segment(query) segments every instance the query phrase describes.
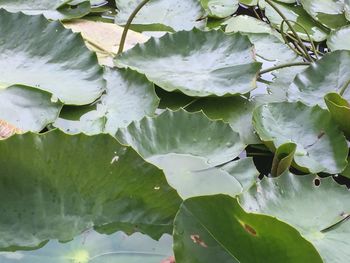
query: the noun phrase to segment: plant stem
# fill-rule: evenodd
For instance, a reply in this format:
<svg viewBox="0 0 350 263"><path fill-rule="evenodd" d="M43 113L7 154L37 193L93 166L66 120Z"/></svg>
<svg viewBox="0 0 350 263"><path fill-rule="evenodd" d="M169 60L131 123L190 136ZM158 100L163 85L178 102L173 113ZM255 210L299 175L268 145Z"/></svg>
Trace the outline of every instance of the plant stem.
<svg viewBox="0 0 350 263"><path fill-rule="evenodd" d="M259 74L260 75L276 70L283 68L297 66L308 66L312 63L308 62L297 62L295 63L291 63L281 64L270 68L264 69L266 70L261 70Z"/></svg>
<svg viewBox="0 0 350 263"><path fill-rule="evenodd" d="M311 45L312 49L312 50L314 53L316 57L317 60L318 58L317 50L312 39L310 35L307 31L305 27L299 23L291 20L284 20L283 19L282 24L288 22L288 21L293 23L303 29L303 30L307 36ZM296 41L298 40L296 39L295 39Z"/></svg>
<svg viewBox="0 0 350 263"><path fill-rule="evenodd" d="M308 53L308 52L305 46L299 36L295 30L292 26L291 24L285 16L277 7L271 0L265 0L265 2L269 4L282 18L286 23L296 38L299 44L303 50L305 54L306 57L305 58L311 62L313 60Z"/></svg>
<svg viewBox="0 0 350 263"><path fill-rule="evenodd" d="M342 96L343 96L346 90L350 85L350 78L341 89L339 93L341 97Z"/></svg>
<svg viewBox="0 0 350 263"><path fill-rule="evenodd" d="M131 14L127 21L126 26L125 24L124 28L120 42L118 52L117 54L119 54L123 52L124 47L128 31L133 20L137 14L142 8L143 6L147 4L150 0L143 0L135 9Z"/></svg>

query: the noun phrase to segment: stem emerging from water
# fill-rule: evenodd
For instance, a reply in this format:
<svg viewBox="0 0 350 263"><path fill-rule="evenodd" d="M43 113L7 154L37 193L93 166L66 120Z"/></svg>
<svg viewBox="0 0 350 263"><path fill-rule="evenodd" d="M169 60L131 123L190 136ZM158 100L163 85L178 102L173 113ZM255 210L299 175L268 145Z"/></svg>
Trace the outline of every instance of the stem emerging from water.
<svg viewBox="0 0 350 263"><path fill-rule="evenodd" d="M150 0L143 0L135 9L131 14L127 21L126 26L125 24L124 28L120 42L118 52L117 54L119 54L123 52L126 39L128 31L130 27L133 20L137 14L142 8L143 6L147 4Z"/></svg>
<svg viewBox="0 0 350 263"><path fill-rule="evenodd" d="M297 66L308 66L312 63L308 62L298 62L294 63L290 63L282 64L269 68L266 69L259 72L259 76L260 75L276 70L283 68Z"/></svg>

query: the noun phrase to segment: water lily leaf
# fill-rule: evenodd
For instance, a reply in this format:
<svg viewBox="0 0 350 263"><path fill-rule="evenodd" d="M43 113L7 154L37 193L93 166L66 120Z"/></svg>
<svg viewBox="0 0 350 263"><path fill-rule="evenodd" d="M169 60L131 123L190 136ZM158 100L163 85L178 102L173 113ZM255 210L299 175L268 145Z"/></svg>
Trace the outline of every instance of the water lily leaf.
<svg viewBox="0 0 350 263"><path fill-rule="evenodd" d="M39 132L48 124L54 122L57 118L62 107L61 103L51 101L52 94L34 88L23 86L12 86L5 89L0 89L0 120L4 121L8 124L3 132L7 130L9 134L28 131ZM11 126L16 128L10 128Z"/></svg>
<svg viewBox="0 0 350 263"><path fill-rule="evenodd" d="M301 28L300 26L292 22L291 23L298 34L303 40L308 40L308 37L303 28L304 27L313 40L317 42L321 42L327 38L328 32L323 26L313 20L306 12L301 6L297 6L273 1L276 6L286 17L289 21L290 20L298 23L303 26ZM280 29L282 18L270 5L266 4L265 10L265 14L271 23L275 28ZM290 31L287 25L284 26L285 31Z"/></svg>
<svg viewBox="0 0 350 263"><path fill-rule="evenodd" d="M49 22L42 16L28 16L21 13L12 14L0 9L0 53L0 81L4 87L18 84L40 88L51 93L64 103L80 105L90 103L97 99L101 94L105 87L105 83L103 79L103 70L98 64L96 55L85 47L83 39L80 35L72 33L71 30L66 29L58 22Z"/></svg>
<svg viewBox="0 0 350 263"><path fill-rule="evenodd" d="M348 164L344 171L340 174L345 177L350 178L350 158L348 158Z"/></svg>
<svg viewBox="0 0 350 263"><path fill-rule="evenodd" d="M333 51L338 50L350 50L350 26L345 26L338 29L339 30L332 31L328 38L327 42L327 46Z"/></svg>
<svg viewBox="0 0 350 263"><path fill-rule="evenodd" d="M338 28L347 24L348 22L345 17L344 12L344 0L324 0L320 1L304 0L300 0L303 7L313 18L329 28L334 29Z"/></svg>
<svg viewBox="0 0 350 263"><path fill-rule="evenodd" d="M288 101L300 101L308 105L318 105L326 109L326 105L324 101L324 97L327 93L334 92L339 92L350 84L350 51L336 51L325 55L324 57L313 64L304 71L298 75L288 89ZM343 95L344 99L350 100L350 89L346 89Z"/></svg>
<svg viewBox="0 0 350 263"><path fill-rule="evenodd" d="M244 143L240 141L239 134L233 131L228 124L218 121L211 121L202 112L193 113L189 113L183 110L174 112L170 111L166 111L154 118L145 118L138 122L134 122L125 129L121 129L117 132L116 136L122 143L130 145L140 153L140 155L150 162L163 169L170 185L176 189L181 197L185 199L189 197L201 195L210 195L220 193L225 193L229 195L235 196L247 188L246 185L256 180L258 174L251 160L230 163L245 149ZM243 182L246 180L250 182Z"/></svg>
<svg viewBox="0 0 350 263"><path fill-rule="evenodd" d="M107 133L114 135L119 128L127 127L133 121L137 121L141 119L145 116L150 116L154 114L159 103L159 99L156 94L154 89L154 85L147 80L144 76L131 70L126 70L122 69L118 70L105 68L105 78L107 83L106 92L99 100L96 105L96 108L81 115L79 120L72 120L61 118L56 121L54 126L63 130L68 133L73 134L83 132L90 135L102 133Z"/></svg>
<svg viewBox="0 0 350 263"><path fill-rule="evenodd" d="M82 17L90 13L91 9L90 1L83 0L79 0L74 2L71 0L14 0L0 0L0 9L4 9L8 11L13 13L22 12L28 15L36 15L43 14L47 19L56 20L67 20Z"/></svg>
<svg viewBox="0 0 350 263"><path fill-rule="evenodd" d="M349 102L336 93L330 93L325 96L325 102L333 118L339 126L340 128L344 133L347 138L350 138L350 106Z"/></svg>
<svg viewBox="0 0 350 263"><path fill-rule="evenodd" d="M85 41L86 46L97 54L99 61L100 65L106 65L112 67L114 66L113 59L116 54L118 50L123 28L115 24L79 19L77 20L64 22L64 26L67 28L72 29L73 32L80 32ZM129 30L124 48L124 50L128 50L134 46L138 43L142 43L146 42L149 38L142 34Z"/></svg>
<svg viewBox="0 0 350 263"><path fill-rule="evenodd" d="M215 120L219 120L221 119L225 122L229 123L233 130L239 133L241 139L246 145L253 144L260 144L261 142L256 134L252 125L252 119L253 111L256 106L255 102L246 98L238 96L227 98L205 98L198 101L194 103L187 108L190 111L197 111L201 110L210 118Z"/></svg>
<svg viewBox="0 0 350 263"><path fill-rule="evenodd" d="M233 14L238 10L239 4L238 0L201 0L201 3L204 8L209 14L209 16L217 18L224 18L229 16Z"/></svg>
<svg viewBox="0 0 350 263"><path fill-rule="evenodd" d="M117 57L116 64L121 67L128 67L146 75L148 79L160 87L168 91L181 90L185 95L202 97L212 95L221 96L239 94L243 94L248 92L255 88L255 82L258 71L262 65L254 60L253 47L246 36L238 34L226 35L221 31L214 31L204 32L195 29L191 31L181 31L174 34L167 34L159 39L152 38L144 44L139 45Z"/></svg>
<svg viewBox="0 0 350 263"><path fill-rule="evenodd" d="M180 262L199 262L203 263L216 262L261 262L262 258L264 262L323 262L316 250L309 242L302 238L299 232L290 226L272 217L264 215L246 213L238 204L237 200L223 195L216 196L198 197L189 199L184 201L174 221L174 250L176 260Z"/></svg>
<svg viewBox="0 0 350 263"><path fill-rule="evenodd" d="M204 11L200 5L200 1L194 0L174 0L170 2L167 0L152 0L143 7L133 20L133 24L138 25L144 25L143 31L147 31L148 26L159 25L163 25L176 31L183 30L190 30L194 27L203 27L206 20L196 21L204 15ZM136 0L132 1L128 0L116 0L116 5L119 11L116 17L116 23L119 25L125 25L130 15L142 1L143 0Z"/></svg>
<svg viewBox="0 0 350 263"><path fill-rule="evenodd" d="M348 147L345 138L334 121L333 121L329 112L317 106L311 108L301 103L293 103L283 102L281 103L272 103L263 105L256 108L253 114L253 124L262 141L272 148L277 148L286 143L295 143L297 147L294 158L295 163L299 168L308 172L315 173L324 172L332 174L337 174L344 170L347 164Z"/></svg>
<svg viewBox="0 0 350 263"><path fill-rule="evenodd" d="M254 6L258 4L258 0L239 0L240 3L248 6Z"/></svg>
<svg viewBox="0 0 350 263"><path fill-rule="evenodd" d="M345 8L344 6L345 15L346 19L350 21L350 0L345 0Z"/></svg>
<svg viewBox="0 0 350 263"><path fill-rule="evenodd" d="M240 197L240 201L244 208L255 213L261 213L276 217L296 228L304 238L311 242L316 248L320 254L324 262L340 263L344 263L348 261L348 249L350 242L350 224L348 219L350 207L348 200L349 192L345 187L338 184L330 177L323 179L315 179L315 175L297 176L287 173L275 179L265 178L248 192L244 194Z"/></svg>
<svg viewBox="0 0 350 263"><path fill-rule="evenodd" d="M1 216L0 221L0 229L2 236L0 243L0 248L13 250L19 247L34 247L46 240L53 239L64 241L70 240L85 230L95 226L107 226L111 224L119 224L119 230L125 229L129 232L142 231L158 239L165 232L171 232L173 218L179 206L179 198L175 191L169 187L161 170L146 162L132 149L121 145L112 137L108 135L89 136L83 135L70 136L56 130L40 135L28 133L23 135L13 136L0 144L0 197L3 201L0 205ZM155 190L155 186L160 188Z"/></svg>
<svg viewBox="0 0 350 263"><path fill-rule="evenodd" d="M172 238L168 235L163 235L159 241L156 241L147 236L140 233L135 233L129 237L121 231L111 235L103 235L91 230L80 235L70 242L65 243L61 243L57 241L51 241L41 249L32 251L0 252L0 261L3 263L16 263L20 262L33 263L86 263L90 262L103 263L109 262L118 263L137 263L141 262L146 263L151 263L158 262L172 255Z"/></svg>
<svg viewBox="0 0 350 263"><path fill-rule="evenodd" d="M230 32L236 32L255 33L262 33L277 34L279 33L275 30L265 22L262 21L250 16L246 15L240 15L233 17L224 22L225 26L226 24L225 32L229 33Z"/></svg>
<svg viewBox="0 0 350 263"><path fill-rule="evenodd" d="M294 143L286 143L278 147L275 153L272 166L271 173L272 177L277 177L281 175L285 172L289 170L289 169L292 164L295 152L296 152L297 145Z"/></svg>
<svg viewBox="0 0 350 263"><path fill-rule="evenodd" d="M146 117L139 121L131 123L126 129L120 129L115 136L122 142L132 146L135 149L145 158L172 153L189 154L205 158L209 164L221 164L234 159L244 150L245 146L241 141L238 133L234 132L229 125L219 121L212 121L201 112L191 113L181 110L175 112L168 110L154 118Z"/></svg>

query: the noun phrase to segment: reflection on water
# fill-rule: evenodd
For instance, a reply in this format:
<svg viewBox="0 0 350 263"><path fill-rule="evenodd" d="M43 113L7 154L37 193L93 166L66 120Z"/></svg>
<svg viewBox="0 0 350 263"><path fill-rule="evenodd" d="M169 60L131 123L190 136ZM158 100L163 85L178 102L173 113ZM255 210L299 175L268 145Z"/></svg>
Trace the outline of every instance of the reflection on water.
<svg viewBox="0 0 350 263"><path fill-rule="evenodd" d="M158 242L145 235L138 233L128 236L122 232L118 232L111 235L100 234L91 230L80 235L70 242L65 243L61 243L57 241L51 241L41 249L30 251L0 252L0 262L5 263L85 263L158 263L172 255L172 237L164 234Z"/></svg>

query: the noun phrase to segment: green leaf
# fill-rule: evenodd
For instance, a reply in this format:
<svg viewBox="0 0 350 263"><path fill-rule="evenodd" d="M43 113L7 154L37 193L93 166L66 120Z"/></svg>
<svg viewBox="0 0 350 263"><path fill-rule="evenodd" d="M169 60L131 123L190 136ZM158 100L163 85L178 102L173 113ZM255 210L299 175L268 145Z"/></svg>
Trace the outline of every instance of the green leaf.
<svg viewBox="0 0 350 263"><path fill-rule="evenodd" d="M54 126L63 130L68 133L73 134L83 132L90 135L102 133L107 133L114 135L118 129L126 127L133 121L137 121L141 119L145 116L149 116L153 115L160 101L154 91L154 85L147 80L144 76L131 70L118 69L111 69L105 68L105 77L107 84L106 93L101 97L97 103L96 108L80 116L79 120L72 120L61 118L56 121Z"/></svg>
<svg viewBox="0 0 350 263"><path fill-rule="evenodd" d="M183 202L177 215L174 222L174 249L176 261L187 263L236 262L263 262L286 262L322 262L321 258L313 246L307 241L301 237L300 233L290 226L272 217L262 215L246 213L239 205L237 200L223 195L192 198Z"/></svg>
<svg viewBox="0 0 350 263"><path fill-rule="evenodd" d="M344 6L345 15L346 19L350 21L350 0L345 0L345 8Z"/></svg>
<svg viewBox="0 0 350 263"><path fill-rule="evenodd" d="M214 165L222 164L235 158L244 150L245 146L241 141L238 133L234 132L229 125L220 121L212 121L201 112L191 113L181 110L175 112L168 110L154 118L146 117L139 121L131 123L126 129L121 129L117 132L116 136L120 142L130 145L139 152L141 156L148 159L155 156L164 155L171 153L188 154L205 158L209 164Z"/></svg>
<svg viewBox="0 0 350 263"><path fill-rule="evenodd" d="M325 55L323 58L314 63L304 71L298 75L288 89L288 101L300 101L311 106L318 105L326 109L326 105L324 101L324 97L327 93L338 92L344 88L344 86L349 84L350 78L350 51L336 51ZM346 99L350 101L350 89L347 89L342 96Z"/></svg>
<svg viewBox="0 0 350 263"><path fill-rule="evenodd" d="M51 101L52 94L34 88L23 86L11 86L5 89L0 89L0 120L3 120L14 126L22 132L32 131L35 132L39 132L47 125L55 121L57 118L62 107L61 103L55 103Z"/></svg>
<svg viewBox="0 0 350 263"><path fill-rule="evenodd" d="M241 140L246 144L260 144L261 142L257 135L255 134L254 129L252 125L252 119L253 111L256 106L255 102L239 96L235 96L228 98L205 98L198 101L194 103L187 108L190 111L198 111L202 110L208 117L215 120L219 120L221 119L225 122L229 123L233 130L239 133Z"/></svg>
<svg viewBox="0 0 350 263"><path fill-rule="evenodd" d="M332 51L339 50L350 50L350 26L345 26L338 29L339 30L332 31L330 35L328 36L327 45Z"/></svg>
<svg viewBox="0 0 350 263"><path fill-rule="evenodd" d="M229 16L235 13L237 10L239 6L238 0L201 0L201 3L204 8L209 14L210 17L220 18L224 18Z"/></svg>
<svg viewBox="0 0 350 263"><path fill-rule="evenodd" d="M261 33L278 34L278 32L271 27L267 23L253 17L246 15L238 15L227 20L223 23L226 25L225 32L229 33L230 32L236 32L255 33Z"/></svg>
<svg viewBox="0 0 350 263"><path fill-rule="evenodd" d="M89 136L83 135L69 136L57 130L40 135L32 134L16 135L0 143L0 197L2 201L0 205L0 229L2 237L0 241L0 248L13 250L19 247L33 247L48 239L57 239L63 241L70 240L83 231L94 226L102 226L106 228L111 225L117 230L121 230L129 232L141 231L158 239L165 232L170 232L172 228L172 221L179 205L179 198L176 192L169 187L161 170L146 162L132 149L121 145L112 137L108 135Z"/></svg>
<svg viewBox="0 0 350 263"><path fill-rule="evenodd" d="M90 262L103 263L109 262L118 263L141 263L151 263L158 262L172 255L172 238L168 235L164 235L158 242L145 235L138 233L128 236L122 232L118 232L112 235L102 235L92 230L84 232L73 240L67 243L62 243L55 241L51 241L41 249L32 251L0 252L0 261L3 263L16 263L20 262L33 263L86 263Z"/></svg>
<svg viewBox="0 0 350 263"><path fill-rule="evenodd" d="M347 138L350 138L350 106L349 102L336 93L330 93L325 96L325 102L332 116L332 117L339 126L340 128L344 133Z"/></svg>
<svg viewBox="0 0 350 263"><path fill-rule="evenodd" d="M344 171L341 173L341 175L350 179L350 158L348 158L348 164Z"/></svg>
<svg viewBox="0 0 350 263"><path fill-rule="evenodd" d="M308 33L315 42L320 42L326 39L328 34L327 30L321 25L313 20L306 12L301 6L297 6L278 2L274 1L274 5L285 15L287 19L298 23L302 25L306 29ZM281 17L270 5L266 4L265 13L266 16L274 27L280 30L282 19ZM292 22L291 23L298 34L303 40L308 40L308 37L303 28L296 24ZM287 25L285 23L284 30L290 32Z"/></svg>
<svg viewBox="0 0 350 263"><path fill-rule="evenodd" d="M295 143L286 143L278 147L275 153L272 166L271 173L272 177L277 177L281 175L285 172L288 171L293 161L297 146Z"/></svg>
<svg viewBox="0 0 350 263"><path fill-rule="evenodd" d="M151 27L156 24L165 26L176 31L183 30L190 30L194 27L203 27L206 20L196 21L203 16L204 12L198 0L174 0L170 1L166 0L152 0L142 8L133 21L133 25L145 25L142 31L147 31L147 27ZM130 15L142 1L143 0L135 0L131 1L127 0L116 0L116 5L119 11L116 17L116 23L120 25L125 25Z"/></svg>
<svg viewBox="0 0 350 263"><path fill-rule="evenodd" d="M258 0L239 0L239 2L245 5L250 6L254 6L258 4Z"/></svg>
<svg viewBox="0 0 350 263"><path fill-rule="evenodd" d="M304 238L311 242L317 249L325 263L344 263L348 262L348 250L350 243L350 225L349 220L345 220L349 215L350 206L348 201L349 195L349 191L345 187L338 184L330 177L323 179L315 179L315 175L297 176L287 173L275 179L265 178L248 192L241 196L240 201L245 209L255 213L261 213L275 217L283 221L296 228Z"/></svg>
<svg viewBox="0 0 350 263"><path fill-rule="evenodd" d="M176 189L181 197L185 199L189 197L201 195L208 195L220 193L225 193L232 196L235 196L245 190L250 183L255 181L258 174L251 159L237 161L230 163L244 150L245 146L240 140L239 134L233 131L228 124L218 121L211 121L201 112L191 113L181 110L175 112L167 111L154 118L145 118L138 122L134 122L125 129L120 129L116 136L122 143L130 145L140 153L140 155L150 162L163 169L170 185Z"/></svg>
<svg viewBox="0 0 350 263"><path fill-rule="evenodd" d="M293 103L283 102L281 103L274 103L263 105L255 109L253 116L253 124L259 136L270 148L275 149L286 143L294 143L298 146L295 152L294 160L298 168L307 172L316 173L323 172L333 174L337 174L344 170L347 164L348 147L344 136L334 121L333 121L329 112L316 106L311 108L301 103Z"/></svg>
<svg viewBox="0 0 350 263"><path fill-rule="evenodd" d="M103 79L103 70L98 64L96 55L85 47L82 37L78 34L71 33L71 30L66 29L58 22L49 22L42 16L28 16L21 13L13 14L0 9L0 56L0 82L2 86L23 85L35 87L50 92L56 97L64 103L80 105L90 103L97 99L101 94L105 87L105 83Z"/></svg>
<svg viewBox="0 0 350 263"><path fill-rule="evenodd" d="M345 25L348 23L344 15L344 0L324 0L320 1L306 0L300 0L303 7L313 18L321 23L327 27L331 29L335 29Z"/></svg>
<svg viewBox="0 0 350 263"><path fill-rule="evenodd" d="M116 64L121 67L128 67L146 75L148 79L160 87L168 91L174 91L178 90L189 96L196 96L201 97L213 95L218 96L225 96L237 94L243 94L248 92L255 88L256 77L262 64L255 62L253 48L247 37L238 34L226 35L221 31L213 31L205 32L194 29L193 31L181 31L174 34L167 34L159 39L152 38L144 44L138 45L132 49L122 54L116 58Z"/></svg>
<svg viewBox="0 0 350 263"><path fill-rule="evenodd" d="M91 10L90 1L84 0L75 1L75 3L71 4L72 0L15 0L0 0L0 9L4 9L8 11L13 13L22 12L28 15L36 15L43 14L47 19L56 20L68 20L82 17L88 14Z"/></svg>

